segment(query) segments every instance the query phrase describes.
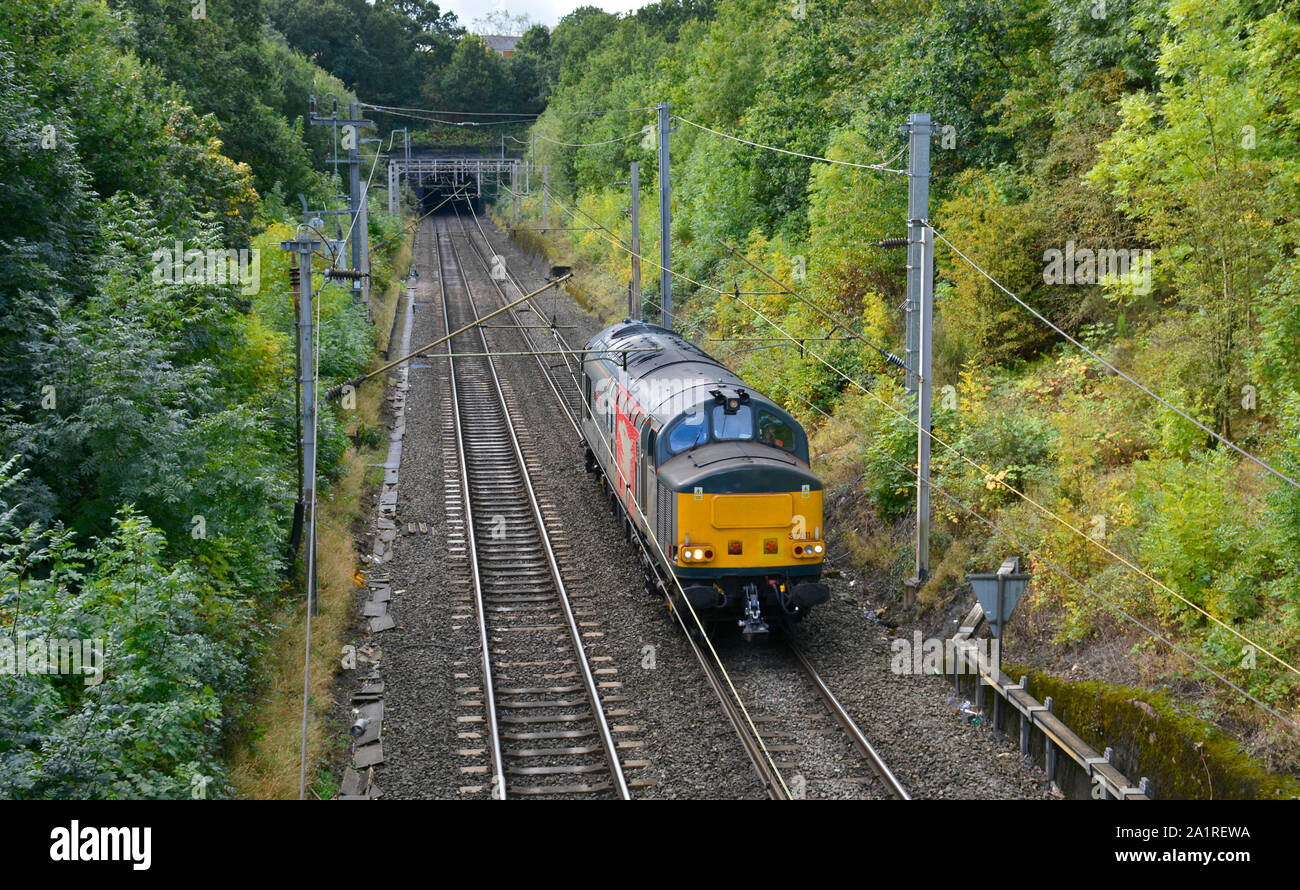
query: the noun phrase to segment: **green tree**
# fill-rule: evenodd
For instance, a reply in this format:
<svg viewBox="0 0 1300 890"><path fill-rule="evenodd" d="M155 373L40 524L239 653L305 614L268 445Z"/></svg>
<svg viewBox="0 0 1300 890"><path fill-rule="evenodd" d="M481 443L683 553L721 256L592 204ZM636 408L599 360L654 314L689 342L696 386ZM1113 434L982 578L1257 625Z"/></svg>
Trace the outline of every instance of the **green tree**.
<svg viewBox="0 0 1300 890"><path fill-rule="evenodd" d="M1230 436L1235 391L1248 341L1247 324L1257 302L1257 291L1279 257L1274 221L1283 213L1271 184L1279 153L1292 151L1275 137L1267 95L1257 87L1261 72L1252 67L1250 5L1211 3L1200 0L1174 0L1169 4L1170 34L1161 51L1160 68L1163 79L1157 92L1137 92L1122 100L1120 127L1105 145L1092 177L1110 188L1122 210L1139 221L1146 235L1161 248L1160 266L1175 288L1176 299L1195 314L1198 337L1210 356L1189 384L1210 394L1216 430Z"/></svg>

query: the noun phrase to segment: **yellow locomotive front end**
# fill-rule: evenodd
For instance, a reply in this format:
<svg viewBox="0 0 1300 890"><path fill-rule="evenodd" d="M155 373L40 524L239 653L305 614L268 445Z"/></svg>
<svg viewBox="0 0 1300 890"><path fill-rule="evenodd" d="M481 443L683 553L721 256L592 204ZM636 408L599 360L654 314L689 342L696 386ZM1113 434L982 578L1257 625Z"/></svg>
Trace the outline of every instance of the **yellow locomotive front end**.
<svg viewBox="0 0 1300 890"><path fill-rule="evenodd" d="M804 484L799 492L752 494L709 494L701 490L677 494L680 542L677 563L681 567L705 565L722 572L763 572L819 566L824 556L824 543L822 539L822 492Z"/></svg>
<svg viewBox="0 0 1300 890"><path fill-rule="evenodd" d="M692 609L706 622L735 621L746 636L767 632L772 618L788 625L801 619L812 607L829 599L829 588L819 580L826 550L823 519L823 493L821 484L795 450L774 449L759 442L729 440L702 444L662 464L657 481L671 492L672 509L671 566Z"/></svg>

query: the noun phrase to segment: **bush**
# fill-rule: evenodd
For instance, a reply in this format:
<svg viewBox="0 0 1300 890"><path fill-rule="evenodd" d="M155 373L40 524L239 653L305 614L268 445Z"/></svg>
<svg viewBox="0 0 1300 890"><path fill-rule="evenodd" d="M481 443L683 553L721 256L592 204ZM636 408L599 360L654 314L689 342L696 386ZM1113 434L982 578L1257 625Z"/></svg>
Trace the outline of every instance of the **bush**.
<svg viewBox="0 0 1300 890"><path fill-rule="evenodd" d="M1175 457L1141 464L1135 488L1143 527L1139 552L1152 574L1183 597L1227 623L1255 614L1254 585L1234 573L1248 549L1248 539L1254 532L1245 520L1252 508L1235 491L1236 463L1220 451L1197 453L1185 461ZM1165 602L1164 611L1191 626L1199 626L1206 620L1188 605L1162 590L1156 594Z"/></svg>
<svg viewBox="0 0 1300 890"><path fill-rule="evenodd" d="M232 716L222 701L245 684L250 641L246 630L254 614L246 604L219 596L204 574L182 563L167 566L163 536L147 519L128 507L115 517L113 534L86 551L74 546L71 534L59 524L46 533L12 525L12 505L0 499L0 614L16 642L91 641L101 654L97 675L82 661L83 674L35 672L31 660L22 674L10 663L0 675L9 732L0 741L0 797L187 798L197 782L219 795L225 782L220 740ZM0 491L11 483L12 461L0 481Z"/></svg>

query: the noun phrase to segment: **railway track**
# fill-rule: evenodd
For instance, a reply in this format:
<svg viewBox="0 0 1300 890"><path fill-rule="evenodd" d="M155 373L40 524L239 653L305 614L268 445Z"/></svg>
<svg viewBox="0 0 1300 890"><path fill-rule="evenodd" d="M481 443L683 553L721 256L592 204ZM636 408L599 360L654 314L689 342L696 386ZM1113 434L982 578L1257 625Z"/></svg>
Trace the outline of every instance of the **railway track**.
<svg viewBox="0 0 1300 890"><path fill-rule="evenodd" d="M535 361L545 381L557 400L576 436L581 439L578 423L581 401L579 377L581 361L552 318L548 318L531 300L518 309L510 308L506 315L525 348L535 353L542 353L552 348L563 352L558 361L548 361L548 356L536 354ZM467 207L469 219L453 206L453 210L463 234L481 266L488 272L489 280L503 303L508 303L528 293L519 279L504 262L495 262L501 255L486 233L472 207ZM533 332L545 329L551 334L551 344L540 343ZM507 294L506 285L514 289L515 294ZM480 249L476 237L485 245Z"/></svg>
<svg viewBox="0 0 1300 890"><path fill-rule="evenodd" d="M498 371L481 327L452 338L448 345L451 402L464 511L464 527L482 658L482 693L494 799L537 797L631 797L565 583ZM474 321L480 315L446 217L435 218L439 283L446 333Z"/></svg>
<svg viewBox="0 0 1300 890"><path fill-rule="evenodd" d="M767 780L769 796L779 799L871 799L882 798L911 799L906 791L795 642L773 640L771 645L757 645L724 638L716 644L728 677L742 699L753 703L747 718L762 741L761 753L772 778Z"/></svg>
<svg viewBox="0 0 1300 890"><path fill-rule="evenodd" d="M775 697L790 705L784 713L749 714L743 704L742 689L737 690L732 668L724 667L705 650L710 646L692 631L693 617L674 611L702 672L744 748L768 794L775 799L872 796L911 799L904 788L797 645L790 641L774 669L768 651L746 646L747 656L765 661L767 667L741 679L742 687L752 682L780 683L788 687ZM575 429L579 394L577 357L565 355L562 362L550 364L537 355L537 364ZM511 322L528 349L536 353L551 347L539 344L530 331L546 328L559 350L574 350L557 326L530 301L518 312L510 309ZM468 221L456 212L460 228L486 269L500 253L470 208ZM528 292L523 283L502 263L492 279L502 303ZM799 755L803 750L833 764L832 773L801 765ZM566 384L556 377L559 366L565 370L560 376L572 378ZM517 293L507 294L504 286L508 284ZM485 246L481 250L475 241L475 235ZM641 542L639 546L652 547L652 542ZM625 533L631 524L623 521Z"/></svg>

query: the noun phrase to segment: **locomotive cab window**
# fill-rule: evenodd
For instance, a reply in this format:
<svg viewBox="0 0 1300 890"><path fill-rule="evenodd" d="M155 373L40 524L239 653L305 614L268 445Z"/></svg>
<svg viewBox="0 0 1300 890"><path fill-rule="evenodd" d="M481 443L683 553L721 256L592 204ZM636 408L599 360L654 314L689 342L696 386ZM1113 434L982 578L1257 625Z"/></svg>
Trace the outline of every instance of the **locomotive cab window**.
<svg viewBox="0 0 1300 890"><path fill-rule="evenodd" d="M668 435L668 446L670 454L677 454L708 441L708 427L706 422L707 416L704 411L692 411L684 416L671 430Z"/></svg>
<svg viewBox="0 0 1300 890"><path fill-rule="evenodd" d="M712 410L713 438L718 441L752 440L754 435L754 429L753 410L747 405L741 405L734 413L728 414L724 406L718 405Z"/></svg>
<svg viewBox="0 0 1300 890"><path fill-rule="evenodd" d="M758 439L761 443L781 449L797 456L797 441L793 428L787 420L770 411L760 409L758 423Z"/></svg>

